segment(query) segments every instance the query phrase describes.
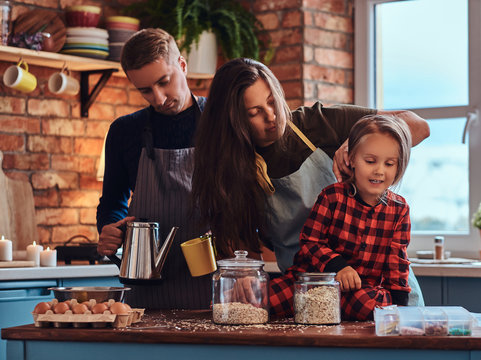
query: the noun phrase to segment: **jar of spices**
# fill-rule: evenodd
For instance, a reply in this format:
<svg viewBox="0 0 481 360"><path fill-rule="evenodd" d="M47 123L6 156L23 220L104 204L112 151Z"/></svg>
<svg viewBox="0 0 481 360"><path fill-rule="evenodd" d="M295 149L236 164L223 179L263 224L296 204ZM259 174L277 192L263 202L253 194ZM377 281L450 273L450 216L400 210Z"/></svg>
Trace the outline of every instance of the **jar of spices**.
<svg viewBox="0 0 481 360"><path fill-rule="evenodd" d="M268 288L269 276L263 269L264 261L247 258L248 252L243 250L236 250L234 258L217 261L218 269L213 275L213 319L214 323L221 324L235 325L244 324L263 324L268 322L269 318L269 309Z"/></svg>
<svg viewBox="0 0 481 360"><path fill-rule="evenodd" d="M340 287L339 282L335 280L336 273L299 273L298 279L295 283L294 304L294 318L296 323L303 324L339 324L341 321L340 296Z"/></svg>
<svg viewBox="0 0 481 360"><path fill-rule="evenodd" d="M434 253L436 261L437 260L444 260L444 237L442 236L436 236L434 240L434 245L435 249Z"/></svg>

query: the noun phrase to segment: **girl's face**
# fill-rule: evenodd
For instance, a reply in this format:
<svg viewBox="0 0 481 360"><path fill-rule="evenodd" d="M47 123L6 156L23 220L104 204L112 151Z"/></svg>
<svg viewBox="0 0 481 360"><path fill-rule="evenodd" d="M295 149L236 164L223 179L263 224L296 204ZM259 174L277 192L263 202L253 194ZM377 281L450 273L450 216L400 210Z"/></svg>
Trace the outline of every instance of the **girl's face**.
<svg viewBox="0 0 481 360"><path fill-rule="evenodd" d="M398 168L399 150L399 143L389 135L378 133L373 133L365 136L359 143L358 149L350 162L354 172L354 181L358 191L363 200L370 205L375 206L378 202L380 197L387 188L392 185Z"/></svg>
<svg viewBox="0 0 481 360"><path fill-rule="evenodd" d="M276 116L275 109L275 101L273 96L271 90L265 80L259 78L254 84L247 88L244 94L244 101L254 139L255 144L260 147L265 147L277 141L284 132L285 128L285 121L279 121Z"/></svg>

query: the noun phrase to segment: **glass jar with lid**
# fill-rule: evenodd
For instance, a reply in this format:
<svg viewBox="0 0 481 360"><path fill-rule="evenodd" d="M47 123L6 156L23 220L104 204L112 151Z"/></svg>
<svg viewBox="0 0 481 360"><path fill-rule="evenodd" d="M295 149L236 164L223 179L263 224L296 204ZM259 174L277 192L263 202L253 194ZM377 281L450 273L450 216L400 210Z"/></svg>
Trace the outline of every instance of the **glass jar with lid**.
<svg viewBox="0 0 481 360"><path fill-rule="evenodd" d="M213 321L218 324L227 324L231 325L238 324L260 324L267 323L269 316L269 307L268 288L269 276L263 269L264 261L247 258L248 252L243 250L236 250L234 258L217 261L218 269L213 276Z"/></svg>
<svg viewBox="0 0 481 360"><path fill-rule="evenodd" d="M303 324L339 324L341 321L340 296L340 287L339 282L335 280L336 273L298 273L298 279L295 283L294 300L294 319L296 323Z"/></svg>

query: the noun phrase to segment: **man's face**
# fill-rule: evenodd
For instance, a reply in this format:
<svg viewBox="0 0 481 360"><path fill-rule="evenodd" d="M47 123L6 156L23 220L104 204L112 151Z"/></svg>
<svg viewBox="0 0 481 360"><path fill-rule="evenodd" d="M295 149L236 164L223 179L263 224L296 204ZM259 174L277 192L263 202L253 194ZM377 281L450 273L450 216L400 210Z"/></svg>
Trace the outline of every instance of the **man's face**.
<svg viewBox="0 0 481 360"><path fill-rule="evenodd" d="M126 72L129 79L142 95L153 107L158 112L165 115L174 115L179 113L192 105L192 101L186 78L187 66L184 58L180 57L174 64L168 64L163 58L159 58L154 62L148 64L139 69L129 70Z"/></svg>

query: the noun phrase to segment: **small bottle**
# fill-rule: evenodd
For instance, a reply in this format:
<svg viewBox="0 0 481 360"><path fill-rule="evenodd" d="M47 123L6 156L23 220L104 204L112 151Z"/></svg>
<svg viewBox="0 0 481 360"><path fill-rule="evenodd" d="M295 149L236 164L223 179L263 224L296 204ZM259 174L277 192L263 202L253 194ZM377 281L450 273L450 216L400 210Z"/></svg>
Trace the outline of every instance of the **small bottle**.
<svg viewBox="0 0 481 360"><path fill-rule="evenodd" d="M435 259L438 260L444 260L444 237L442 236L436 236L434 239L435 255Z"/></svg>

